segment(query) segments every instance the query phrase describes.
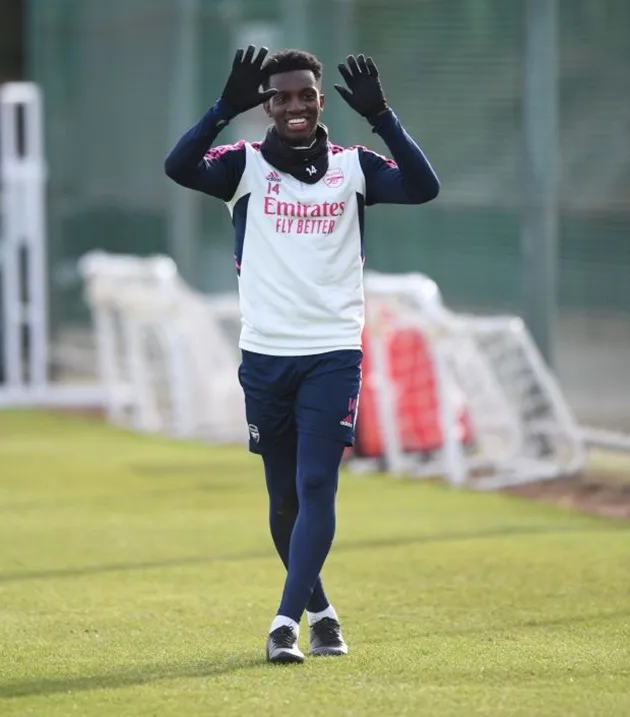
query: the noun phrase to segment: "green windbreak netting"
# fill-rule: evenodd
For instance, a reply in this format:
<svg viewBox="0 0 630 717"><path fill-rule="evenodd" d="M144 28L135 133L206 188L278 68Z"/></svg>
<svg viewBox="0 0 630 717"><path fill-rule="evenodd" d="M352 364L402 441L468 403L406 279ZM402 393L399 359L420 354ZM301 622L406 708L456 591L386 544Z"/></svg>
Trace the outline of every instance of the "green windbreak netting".
<svg viewBox="0 0 630 717"><path fill-rule="evenodd" d="M163 158L177 138L220 93L235 47L250 41L273 48L304 43L326 62L325 88L329 99L325 117L335 141L384 148L361 119L352 115L333 90L337 63L349 52L367 51L376 58L390 102L436 167L444 188L438 201L424 208L379 207L371 209L367 229L368 267L388 271L422 270L437 280L451 305L518 312L522 305L521 223L523 208L523 151L524 0L242 0L238 3L208 0L31 0L29 24L31 75L45 91L50 188L51 277L54 318L58 325L86 319L75 268L76 258L92 247L140 253L167 252L176 257L186 278L208 292L234 287L231 228L226 210L218 203L172 186L163 173ZM593 382L600 356L584 367L571 358L576 346L596 343L592 321L601 332L603 315L618 346L617 385L622 385L623 366L630 366L630 341L626 318L630 308L630 138L630 3L624 0L559 0L560 151L560 228L558 278L560 312L559 360L568 381ZM242 135L252 140L264 131L265 118L257 111L228 127L225 142Z"/></svg>

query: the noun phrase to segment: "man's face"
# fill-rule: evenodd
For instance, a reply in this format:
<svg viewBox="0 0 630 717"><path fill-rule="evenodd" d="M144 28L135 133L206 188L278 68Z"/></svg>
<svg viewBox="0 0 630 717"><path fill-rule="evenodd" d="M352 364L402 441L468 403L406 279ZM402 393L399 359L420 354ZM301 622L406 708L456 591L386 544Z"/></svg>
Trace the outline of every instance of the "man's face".
<svg viewBox="0 0 630 717"><path fill-rule="evenodd" d="M272 97L265 105L265 110L269 117L273 119L277 132L284 141L292 145L300 145L311 140L315 133L321 110L324 105L324 95L320 93L319 85L312 71L306 70L298 70L272 75L269 79L269 86L278 90L277 94Z"/></svg>

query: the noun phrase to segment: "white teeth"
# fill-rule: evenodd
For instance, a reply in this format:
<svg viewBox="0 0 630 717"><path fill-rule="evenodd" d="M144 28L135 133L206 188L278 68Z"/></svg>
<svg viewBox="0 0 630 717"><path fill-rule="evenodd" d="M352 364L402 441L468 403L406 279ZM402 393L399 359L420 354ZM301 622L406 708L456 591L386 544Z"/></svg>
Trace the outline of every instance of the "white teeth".
<svg viewBox="0 0 630 717"><path fill-rule="evenodd" d="M306 119L304 118L300 118L296 119L291 119L287 122L290 124L302 124L306 122Z"/></svg>

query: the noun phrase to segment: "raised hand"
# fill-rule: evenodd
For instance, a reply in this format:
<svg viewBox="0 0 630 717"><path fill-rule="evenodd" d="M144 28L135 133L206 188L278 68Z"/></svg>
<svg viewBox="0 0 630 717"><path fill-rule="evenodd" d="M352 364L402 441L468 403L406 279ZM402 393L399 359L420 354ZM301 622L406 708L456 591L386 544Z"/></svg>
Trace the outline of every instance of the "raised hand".
<svg viewBox="0 0 630 717"><path fill-rule="evenodd" d="M342 63L338 65L339 71L346 83L347 87L335 84L335 88L346 102L358 113L367 118L375 116L387 109L387 104L380 81L378 70L371 57L366 58L361 54L356 58L352 55L348 56L346 60L347 65Z"/></svg>
<svg viewBox="0 0 630 717"><path fill-rule="evenodd" d="M233 109L236 114L240 114L267 101L276 93L275 88L260 92L262 66L268 51L267 47L262 47L254 59L255 47L251 45L246 50L238 49L235 55L231 71L221 97Z"/></svg>

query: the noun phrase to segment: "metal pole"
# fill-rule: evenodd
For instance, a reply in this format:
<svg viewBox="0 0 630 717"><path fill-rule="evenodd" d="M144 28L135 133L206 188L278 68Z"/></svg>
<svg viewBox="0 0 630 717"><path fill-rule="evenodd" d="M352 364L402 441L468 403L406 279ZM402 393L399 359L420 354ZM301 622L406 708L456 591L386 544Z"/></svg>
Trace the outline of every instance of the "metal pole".
<svg viewBox="0 0 630 717"><path fill-rule="evenodd" d="M541 352L549 364L553 363L553 344L557 304L558 192L558 99L557 0L526 0L525 14L524 102L523 117L524 137L525 197L522 231L523 271L523 297L524 317Z"/></svg>
<svg viewBox="0 0 630 717"><path fill-rule="evenodd" d="M308 42L308 0L282 0L281 6L281 10L284 20L282 36L284 47L287 48L308 49L306 46Z"/></svg>
<svg viewBox="0 0 630 717"><path fill-rule="evenodd" d="M171 132L173 141L197 120L198 62L198 33L199 11L198 0L180 0L177 10L178 33L176 39L176 54L171 105ZM199 203L195 193L173 185L171 189L172 193L170 239L170 253L177 265L179 271L186 280L196 284L196 249L199 233Z"/></svg>
<svg viewBox="0 0 630 717"><path fill-rule="evenodd" d="M322 122L329 127L332 142L336 144L351 144L356 143L355 129L361 121L338 95L334 89L334 83L344 83L337 69L338 63L343 62L348 54L358 52L355 42L354 19L354 0L312 0L312 10L309 27L309 41L306 49L315 53L324 64L324 91L326 95L326 103L322 117ZM364 52L370 52L369 48L364 48ZM334 22L330 23L330 18L334 18Z"/></svg>
<svg viewBox="0 0 630 717"><path fill-rule="evenodd" d="M336 19L334 25L333 38L334 56L329 58L328 75L329 99L337 108L334 114L333 140L342 144L356 144L354 129L361 120L346 104L338 95L333 86L336 83L344 84L343 80L337 71L337 64L344 61L348 54L359 52L359 48L355 46L354 0L335 0L332 10ZM370 48L362 49L366 54L370 54Z"/></svg>

